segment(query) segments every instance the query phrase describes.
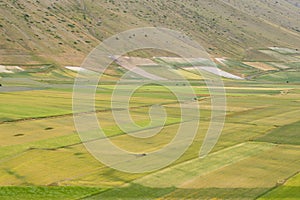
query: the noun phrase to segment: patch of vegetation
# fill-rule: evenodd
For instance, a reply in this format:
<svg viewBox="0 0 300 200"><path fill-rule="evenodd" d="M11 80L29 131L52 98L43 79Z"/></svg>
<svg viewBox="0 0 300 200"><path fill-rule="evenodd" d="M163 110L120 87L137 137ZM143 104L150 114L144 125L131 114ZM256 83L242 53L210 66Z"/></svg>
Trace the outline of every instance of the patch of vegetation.
<svg viewBox="0 0 300 200"><path fill-rule="evenodd" d="M130 184L130 186L126 187L117 188L110 190L109 190L98 195L92 196L84 199L89 200L96 200L103 199L112 200L120 198L125 199L134 199L149 200L158 198L163 196L175 190L175 188L174 187L166 188L155 188L147 187L137 184Z"/></svg>
<svg viewBox="0 0 300 200"><path fill-rule="evenodd" d="M274 187L278 181L284 180L299 169L299 142L298 138L299 123L294 121L300 117L299 107L300 86L291 82L287 83L224 80L227 97L227 117L221 137L210 155L203 159L198 158L198 153L203 141L211 116L210 109L211 102L209 91L204 82L196 79L191 83L198 100L190 96L191 103L199 103L201 115L200 127L192 145L178 160L158 172L150 174L129 174L112 169L99 162L87 152L76 133L72 116L72 78L75 73L57 67L33 68L27 67L28 73L17 79L12 79L16 74L9 78L3 78L4 87L16 85L28 86L31 79L37 80L41 83L48 83L52 88L37 90L20 91L0 93L0 131L0 185L53 185L53 187L0 187L0 199L8 200L15 199L76 199L80 198L97 199L153 199L157 198L176 199L206 199L210 198L229 199L253 199ZM172 140L180 124L180 108L175 96L166 88L153 83L137 89L130 100L130 113L133 121L143 127L149 124L149 107L154 104L163 105L168 116L164 129L157 135L144 140L131 137L123 133L115 123L110 109L111 97L115 81L110 79L99 83L95 96L95 104L99 121L104 131L114 144L133 152L145 152L146 157L149 152L160 148ZM168 84L185 92L184 82L171 80ZM106 73L117 77L125 72L117 67ZM159 74L169 76L167 70L160 66L155 69L163 71ZM128 84L121 86L123 94L128 94ZM144 71L153 72L152 66L143 66ZM288 190L297 196L293 185ZM97 186L97 188L75 187L77 186ZM110 188L106 192L100 188ZM74 185L74 187L67 187L62 185ZM190 73L186 77L192 77Z"/></svg>
<svg viewBox="0 0 300 200"><path fill-rule="evenodd" d="M278 72L267 74L262 75L257 78L256 79L256 80L265 82L269 82L286 83L299 83L300 81L300 72L296 71L282 71Z"/></svg>
<svg viewBox="0 0 300 200"><path fill-rule="evenodd" d="M280 200L284 199L285 200L295 200L300 198L300 175L298 172L298 174L288 180L285 184L274 189L269 192L258 199L259 200Z"/></svg>
<svg viewBox="0 0 300 200"><path fill-rule="evenodd" d="M9 186L3 187L4 186L0 187L0 199L3 200L41 200L39 199L48 200L64 200L68 199L69 200L73 200L82 198L104 191L103 189L94 187L79 187L71 186L73 187L67 186L47 186L49 187L41 186Z"/></svg>
<svg viewBox="0 0 300 200"><path fill-rule="evenodd" d="M271 143L282 144L287 144L300 145L300 139L299 135L300 125L300 121L280 127L277 128L271 131L265 135L256 139L256 141L273 142Z"/></svg>

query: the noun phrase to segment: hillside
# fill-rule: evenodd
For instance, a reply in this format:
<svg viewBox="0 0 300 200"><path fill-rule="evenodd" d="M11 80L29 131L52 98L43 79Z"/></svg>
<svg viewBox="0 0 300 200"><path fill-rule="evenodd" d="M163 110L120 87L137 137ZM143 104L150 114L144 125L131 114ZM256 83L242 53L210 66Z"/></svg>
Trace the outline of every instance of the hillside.
<svg viewBox="0 0 300 200"><path fill-rule="evenodd" d="M294 49L299 48L300 44L300 19L299 4L296 0L265 1L261 0L244 1L230 0L218 0L200 1L196 0L174 1L157 0L153 1L142 0L138 1L104 0L97 1L91 0L79 0L75 1L67 0L54 1L44 0L29 1L21 0L3 0L0 4L0 64L21 64L56 63L62 65L80 65L86 55L102 40L114 34L131 28L147 26L159 26L179 30L189 35L205 47L209 53L216 57L228 57L242 60L261 59L270 59L267 55L260 53L258 49L274 46L288 47Z"/></svg>
<svg viewBox="0 0 300 200"><path fill-rule="evenodd" d="M95 0L0 0L0 200L79 200L119 199L132 200L179 200L183 199L196 200L211 199L242 200L300 199L300 10L300 0ZM160 29L158 33L154 27L169 28L186 34L204 47L208 54L185 37ZM158 46L162 49L135 49L134 45ZM129 30L143 27L152 27L150 31L133 32ZM93 51L103 40L105 44ZM134 49L130 52L121 51L125 48ZM129 44L120 44L125 39ZM195 48L187 48L190 43ZM124 31L128 34L117 35Z"/></svg>

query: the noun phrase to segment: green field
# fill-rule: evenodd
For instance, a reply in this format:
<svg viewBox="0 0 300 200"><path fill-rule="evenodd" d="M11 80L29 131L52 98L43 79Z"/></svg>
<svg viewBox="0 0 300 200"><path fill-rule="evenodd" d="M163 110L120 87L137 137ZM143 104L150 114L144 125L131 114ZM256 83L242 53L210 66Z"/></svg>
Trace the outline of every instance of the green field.
<svg viewBox="0 0 300 200"><path fill-rule="evenodd" d="M300 197L299 191L300 189L300 177L299 172L298 174L291 178L283 185L272 190L266 194L259 198L259 200L278 199L292 200L299 199Z"/></svg>
<svg viewBox="0 0 300 200"><path fill-rule="evenodd" d="M299 137L297 137L299 133L298 132L300 129L300 121L279 127L276 129L271 131L265 135L258 138L256 139L259 141L266 141L279 144L289 144L300 145L300 141Z"/></svg>
<svg viewBox="0 0 300 200"><path fill-rule="evenodd" d="M18 187L9 186L5 187L1 187L0 192L0 198L3 200L19 200L24 199L37 200L42 199L49 200L56 199L60 200L73 199L77 199L86 197L93 194L101 192L101 189L97 188L87 187L61 187L54 186L48 187L44 187L40 186L38 187L28 186Z"/></svg>
<svg viewBox="0 0 300 200"><path fill-rule="evenodd" d="M92 144L95 140L82 142L75 128L72 110L72 96L75 73L67 70L53 67L38 70L33 66L26 72L7 75L1 79L3 85L0 92L0 199L154 199L273 199L278 197L296 199L299 195L299 175L292 177L299 172L300 143L299 139L300 97L300 88L297 77L299 76L297 63L286 63L290 68L264 72L246 65L241 62L228 59L219 67L232 73L238 72L252 80L237 80L223 79L226 92L226 119L221 136L210 154L204 158L199 159L199 151L209 127L211 118L211 96L203 78L197 73L190 72L170 63L161 62L156 66L141 66L140 68L150 73L169 78L171 73L178 73L189 80L197 98L186 92L188 86L181 80L169 81L168 86L184 93L184 108L190 112L196 103L200 107L199 128L192 143L182 156L168 166L158 171L137 174L118 171L103 164L90 154L84 145ZM111 107L111 96L114 91L117 78L127 70L119 70L115 65L107 70L104 78L99 84L95 92L95 104L96 116L103 131L112 143L132 154L139 155L161 149L173 139L179 127L190 123L198 119L193 116L182 122L180 104L175 95L166 87L155 84L147 84L137 89L132 95L129 102L129 111L132 119L140 128L128 131L137 135L142 135L160 127L160 133L148 138L137 138L129 135L120 128L114 119L113 111ZM158 104L163 107L167 115L164 126L153 124L148 128L150 122L149 109ZM123 95L129 93L130 80L119 87ZM88 117L92 114L88 112L76 114ZM101 137L96 137L95 141L101 141ZM139 158L133 156L130 161ZM179 140L178 147L183 143ZM289 83L285 81L288 76Z"/></svg>

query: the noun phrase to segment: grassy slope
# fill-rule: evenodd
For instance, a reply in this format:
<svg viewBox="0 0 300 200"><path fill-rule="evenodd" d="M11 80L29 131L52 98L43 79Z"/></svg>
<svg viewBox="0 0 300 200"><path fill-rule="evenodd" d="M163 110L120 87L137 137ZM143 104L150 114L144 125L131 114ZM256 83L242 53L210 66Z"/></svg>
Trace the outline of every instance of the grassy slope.
<svg viewBox="0 0 300 200"><path fill-rule="evenodd" d="M271 82L292 83L299 83L300 77L300 75L299 71L293 71L293 70L291 71L277 72L260 76L257 80L267 82Z"/></svg>
<svg viewBox="0 0 300 200"><path fill-rule="evenodd" d="M285 70L264 75L258 70L230 59L222 68L238 75L251 75L257 73L261 75L258 80L264 83L226 81L228 102L228 114L223 133L211 156L218 155L218 159L235 154L221 163L216 158L208 157L203 165L213 170L203 174L198 171L202 167L197 161L198 152L208 125L210 104L209 99L200 99L202 123L201 129L191 147L173 166L161 172L177 169L183 178L179 179L173 174L165 173L164 178L153 181L151 187L142 181L145 174L136 175L119 172L106 167L93 158L84 148L75 132L71 116L67 115L56 118L19 121L13 120L71 114L71 87L45 90L5 93L0 93L0 121L12 121L0 124L1 135L0 150L0 185L13 185L17 187L0 187L0 199L75 199L97 193L101 193L90 198L115 199L121 197L129 199L149 199L162 198L166 199L187 198L187 193L190 198L221 198L230 199L239 198L252 199L262 194L298 170L299 144L298 138L299 100L299 86L292 84L298 81L298 73L299 63L284 63L293 68L292 72ZM153 25L168 27L186 32L206 47L209 52L217 56L228 56L253 61L280 61L287 56L268 50L269 56L256 50L260 48L276 45L298 48L300 43L298 30L297 11L294 6L283 1L276 3L257 0L246 6L247 1L243 1L238 10L235 8L240 1L231 1L231 6L224 0L176 2L158 0L154 2L144 1L73 1L65 0L52 3L45 0L31 2L21 0L13 2L6 0L0 3L0 28L4 30L0 35L0 63L24 64L56 62L60 64L79 65L86 54L101 40L115 33L129 28ZM178 104L169 104L165 106L171 116L162 135L143 142L126 137L112 121L112 115L108 112L98 114L104 129L116 144L134 151L152 150L160 147L169 141L178 126ZM138 92L132 100L132 106L141 106L161 102L170 102L175 99L165 90L151 86ZM48 72L16 74L20 78L28 78L52 84L56 82L71 83L74 73L55 69ZM270 198L299 196L299 175L262 198ZM109 105L108 97L113 87L109 85L102 85L97 96L96 105L98 110L106 109ZM132 111L134 120L141 125L146 125L148 121L147 108L139 108ZM200 86L194 86L200 98L207 96L207 90ZM73 185L73 187L36 187L36 185ZM172 179L177 184L160 187L156 183L167 183ZM102 193L102 189L76 186L93 186L113 189ZM240 148L238 152L229 152L232 146ZM117 68L107 74L120 75ZM278 145L261 143L261 141L282 144ZM14 80L7 79L9 85L14 85ZM180 172L181 166L186 169L187 173ZM39 87L31 84L26 83L26 87ZM252 12L254 6L259 6L259 10ZM294 55L288 55L288 59L295 60ZM281 11L285 17L276 17ZM31 187L20 187L20 185L31 185ZM291 84L285 84L288 77ZM23 79L18 84L24 86ZM155 177L155 173L145 177ZM253 140L259 143L246 143ZM278 30L278 25L285 27ZM267 151L259 152L262 148ZM5 75L9 78L15 76Z"/></svg>
<svg viewBox="0 0 300 200"><path fill-rule="evenodd" d="M278 25L284 28L288 30L293 30L297 32L300 32L300 25L299 20L295 19L295 15L298 15L297 10L298 9L296 5L287 1L266 2L262 0L259 0L254 3L246 0L232 0L234 1L227 0L223 0L223 1L244 12L260 18L267 21L272 22L274 26Z"/></svg>
<svg viewBox="0 0 300 200"><path fill-rule="evenodd" d="M0 34L1 52L0 63L36 63L54 61L60 64L79 65L90 50L97 45L99 41L113 34L130 28L146 26L161 26L183 31L190 35L202 44L211 53L215 55L244 58L259 57L259 52L251 50L275 45L287 47L298 48L300 43L297 27L291 26L290 18L280 17L284 20L278 21L278 10L282 10L283 14L288 10L294 13L292 19L296 20L297 8L281 1L281 4L263 2L259 0L251 1L251 6L258 6L262 9L255 14L227 4L220 0L202 1L186 1L182 2L174 1L122 1L118 0L112 1L72 1L68 0L51 2L45 0L37 1L29 1L21 0L13 2L6 0L0 4L1 16L1 27L4 31ZM286 29L278 29L278 25L284 25ZM269 6L273 6L269 14ZM266 18L264 13L268 13Z"/></svg>

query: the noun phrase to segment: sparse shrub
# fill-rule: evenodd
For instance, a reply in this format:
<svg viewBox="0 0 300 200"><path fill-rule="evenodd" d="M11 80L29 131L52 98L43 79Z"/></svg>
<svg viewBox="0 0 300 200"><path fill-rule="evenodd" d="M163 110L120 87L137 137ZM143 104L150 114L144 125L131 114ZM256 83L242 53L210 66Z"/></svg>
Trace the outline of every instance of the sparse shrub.
<svg viewBox="0 0 300 200"><path fill-rule="evenodd" d="M75 25L73 24L68 24L67 26L71 28L75 28Z"/></svg>

